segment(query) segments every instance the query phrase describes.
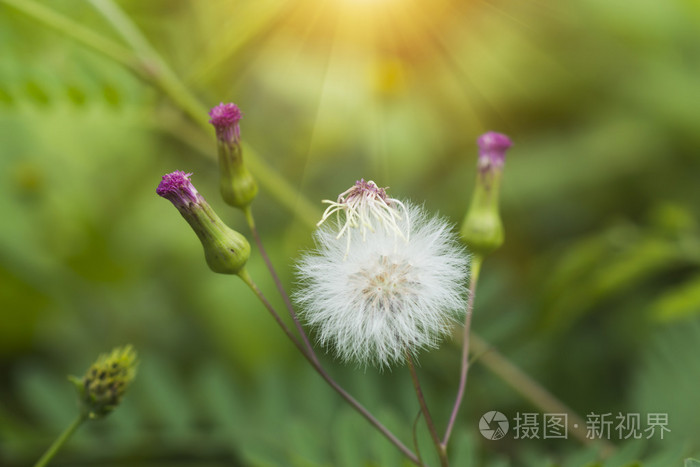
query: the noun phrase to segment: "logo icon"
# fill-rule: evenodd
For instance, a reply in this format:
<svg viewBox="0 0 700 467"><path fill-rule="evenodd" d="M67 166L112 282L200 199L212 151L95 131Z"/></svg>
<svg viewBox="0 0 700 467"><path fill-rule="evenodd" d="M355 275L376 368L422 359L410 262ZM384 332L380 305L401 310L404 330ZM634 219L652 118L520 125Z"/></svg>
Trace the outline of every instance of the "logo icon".
<svg viewBox="0 0 700 467"><path fill-rule="evenodd" d="M489 411L482 416L479 422L479 430L484 437L490 440L498 440L503 438L509 430L509 421L503 413L496 411Z"/></svg>

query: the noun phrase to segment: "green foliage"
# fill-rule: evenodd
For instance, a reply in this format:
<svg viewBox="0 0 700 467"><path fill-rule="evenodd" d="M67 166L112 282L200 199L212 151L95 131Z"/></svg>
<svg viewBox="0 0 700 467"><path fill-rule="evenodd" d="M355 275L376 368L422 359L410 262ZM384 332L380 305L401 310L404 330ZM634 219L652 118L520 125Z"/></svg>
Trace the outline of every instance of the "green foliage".
<svg viewBox="0 0 700 467"><path fill-rule="evenodd" d="M670 427L673 431L667 434L663 441L659 441L659 446L674 445L697 452L700 448L700 437L695 429L700 412L700 405L689 401L699 401L698 386L700 371L700 363L695 356L700 336L700 320L695 320L661 328L651 338L632 385L631 397L634 405L642 412L659 412L668 413Z"/></svg>
<svg viewBox="0 0 700 467"><path fill-rule="evenodd" d="M700 314L700 276L694 276L666 292L653 303L651 309L652 315L660 321L664 322L681 320L691 315Z"/></svg>
<svg viewBox="0 0 700 467"><path fill-rule="evenodd" d="M668 274L683 268L697 268L700 263L700 244L697 230L692 226L671 230L662 225L638 226L623 222L568 246L563 254L558 254L554 259L555 264L546 266L552 273L543 284L544 292L542 314L543 326L550 328L572 325L583 314L600 307L604 303L635 288L639 283L658 284L656 288L661 296L655 299L648 313L661 320L676 320L700 312L700 306L696 306L698 289L694 276L681 285L664 283L663 278Z"/></svg>
<svg viewBox="0 0 700 467"><path fill-rule="evenodd" d="M443 0L416 15L409 0L394 15L351 13L331 1L237 0L233 2L117 2L140 33L132 36L88 2L33 2L67 17L127 52L128 66L1 0L0 12L0 308L0 464L29 465L74 417L78 406L65 375L90 365L90 357L110 346L132 341L144 356L139 375L118 412L79 429L56 463L107 465L406 465L398 452L311 373L244 285L209 273L196 240L169 205L153 193L161 175L176 169L191 171L199 189L233 229L246 233L244 219L218 199L214 135L202 132L207 115L191 122L191 104L172 83L158 84L159 64L134 58L144 47L140 32L203 108L231 99L243 108L242 139L300 195L281 197L269 182L252 205L264 242L288 289L295 287L291 262L311 241L308 211L293 206L330 197L355 179L366 177L458 222L464 216L474 174L475 136L489 129L507 132L515 143L505 167L502 196L506 243L484 266L476 300L474 326L489 342L579 412L668 412L671 431L665 440L622 442L608 460L573 440L543 443L489 442L475 428L486 410L538 411L474 360L465 401L449 451L455 466L551 465L668 466L700 453L697 431L700 288L700 207L696 204L700 146L697 128L700 11L695 1L677 0L473 3ZM409 446L417 405L403 368L386 375L341 368L329 361L326 366ZM458 348L448 343L438 351L421 356L420 371L437 424L443 427L457 382ZM266 293L274 289L255 251L247 267ZM435 466L429 435L421 422L417 435L421 453ZM402 26L400 18L421 18Z"/></svg>
<svg viewBox="0 0 700 467"><path fill-rule="evenodd" d="M185 374L170 361L160 356L142 354L140 373L128 397L110 417L84 426L59 459L111 459L112 465L129 465L129 459L139 453L154 462L171 452L189 454L191 466L210 461L214 465L286 465L300 466L351 465L402 465L401 456L391 444L371 429L364 419L340 401L315 373L305 368L299 372L270 368L252 388L235 380L226 366L212 361ZM6 459L20 464L34 456L37 448L74 417L77 410L74 396L63 379L55 379L47 368L37 367L16 377L23 384L18 393L21 397L21 410L34 414L38 430L17 437L15 430L24 423L14 415L7 419L0 433L5 441L4 448ZM400 422L403 408L384 405L379 412L380 418L404 437L408 434ZM158 440L159 449L143 451L144 440ZM369 390L378 392L377 381L369 378ZM412 397L410 384L401 388L407 398ZM429 451L430 442L426 432L423 440L425 452ZM387 402L373 401L378 408ZM410 411L418 410L416 401Z"/></svg>

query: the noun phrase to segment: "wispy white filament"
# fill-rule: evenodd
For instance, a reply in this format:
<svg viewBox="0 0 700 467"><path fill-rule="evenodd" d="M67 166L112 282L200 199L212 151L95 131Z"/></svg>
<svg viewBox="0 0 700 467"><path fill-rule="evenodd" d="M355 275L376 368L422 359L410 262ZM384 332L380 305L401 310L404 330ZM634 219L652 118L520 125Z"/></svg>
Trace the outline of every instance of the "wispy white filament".
<svg viewBox="0 0 700 467"><path fill-rule="evenodd" d="M405 205L399 200L388 197L384 188L379 188L374 181L367 181L363 179L358 181L350 188L338 196L337 201L323 200L323 203L329 204L317 226L320 226L330 218L333 214L337 214L337 222L342 225L337 234L338 239L347 236L347 247L346 254L350 246L353 230L360 230L364 241L368 231L375 231L375 222L379 228L383 228L404 240L408 240L410 233L410 223ZM400 228L398 221L402 219L406 220ZM340 215L344 216L344 222Z"/></svg>
<svg viewBox="0 0 700 467"><path fill-rule="evenodd" d="M403 202L405 215L394 219L399 230L407 234L403 237L396 235L393 229L379 228L369 229L344 241L337 234L348 225L327 223L316 232L317 250L303 257L297 266L301 287L295 296L302 308L302 315L306 322L317 329L320 342L333 350L344 361L385 367L404 360L406 351L414 353L423 348L436 347L441 337L448 333L457 315L465 309L468 257L446 222L436 217L428 217L422 208Z"/></svg>

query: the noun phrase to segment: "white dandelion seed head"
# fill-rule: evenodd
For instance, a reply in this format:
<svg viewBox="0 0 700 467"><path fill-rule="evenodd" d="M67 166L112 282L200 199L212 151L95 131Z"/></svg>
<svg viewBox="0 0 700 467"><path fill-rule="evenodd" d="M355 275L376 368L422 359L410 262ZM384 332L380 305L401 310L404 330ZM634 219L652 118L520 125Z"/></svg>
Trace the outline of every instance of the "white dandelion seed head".
<svg viewBox="0 0 700 467"><path fill-rule="evenodd" d="M391 228L367 228L363 232L361 220L349 227L339 219L337 225L326 224L315 233L317 250L304 256L297 265L301 288L295 295L306 323L317 329L320 343L333 350L344 361L385 367L404 361L406 352L414 354L423 349L436 347L440 339L449 333L457 315L466 308L468 256L447 223L438 217L428 217L422 208L401 202L401 216L392 218L396 228L405 235L400 236ZM366 213L368 225L379 227L378 219ZM339 239L338 231L348 234L347 241ZM361 231L363 235L351 235L352 229ZM349 198L346 191L344 201Z"/></svg>

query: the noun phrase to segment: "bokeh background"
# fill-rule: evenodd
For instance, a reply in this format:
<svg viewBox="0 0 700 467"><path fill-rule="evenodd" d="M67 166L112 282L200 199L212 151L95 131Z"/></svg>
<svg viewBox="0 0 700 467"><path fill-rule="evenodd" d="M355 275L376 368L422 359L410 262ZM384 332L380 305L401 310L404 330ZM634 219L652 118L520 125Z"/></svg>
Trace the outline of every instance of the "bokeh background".
<svg viewBox="0 0 700 467"><path fill-rule="evenodd" d="M243 217L219 200L214 136L205 111L222 101L235 101L246 115L241 123L247 161L262 186L253 207L263 239L287 287L294 291L293 263L312 244L311 235L322 204L363 176L390 188L395 197L412 199L458 224L464 216L475 176L476 136L488 130L504 131L516 142L508 157L501 196L507 243L484 263L476 299L473 330L579 414L668 414L670 434L634 441L610 437L618 451L602 461L598 449L575 440L485 440L478 432L478 418L487 411L544 413L476 359L450 452L455 466L632 465L669 467L700 453L700 188L700 4L692 0L503 0L497 1L421 0L43 1L1 0L0 19L0 465L30 465L75 416L75 394L65 375L82 373L100 352L131 342L141 354L140 374L121 407L105 420L85 425L56 459L54 465L264 465L314 466L403 465L395 449L353 412L309 369L239 279L210 273L195 236L169 203L154 194L161 175L178 169L193 172L193 182L231 227L248 234ZM405 367L388 372L344 366L325 355L328 370L411 446L411 424L418 410ZM458 378L459 338L420 356L420 375L438 426L445 426ZM249 269L276 305L282 305L256 251ZM422 427L417 435L428 460L431 447Z"/></svg>

